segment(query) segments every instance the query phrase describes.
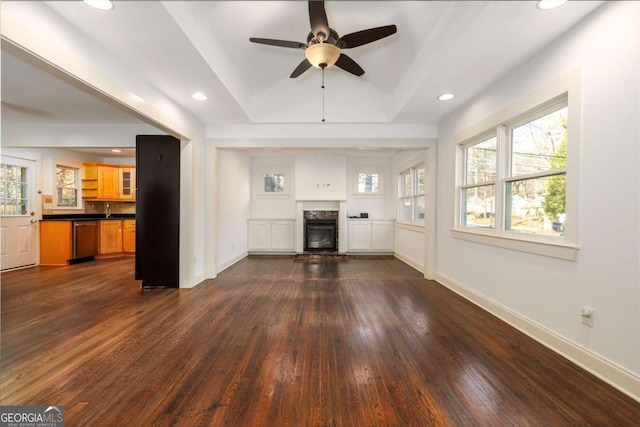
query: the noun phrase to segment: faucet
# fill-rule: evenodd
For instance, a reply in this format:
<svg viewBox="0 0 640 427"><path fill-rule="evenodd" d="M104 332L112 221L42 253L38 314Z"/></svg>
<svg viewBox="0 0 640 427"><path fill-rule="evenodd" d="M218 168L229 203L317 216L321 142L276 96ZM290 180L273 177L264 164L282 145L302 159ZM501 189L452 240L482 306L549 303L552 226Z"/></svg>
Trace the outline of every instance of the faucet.
<svg viewBox="0 0 640 427"><path fill-rule="evenodd" d="M111 210L109 202L107 202L106 205L106 218L104 219L109 219L109 218L111 215Z"/></svg>

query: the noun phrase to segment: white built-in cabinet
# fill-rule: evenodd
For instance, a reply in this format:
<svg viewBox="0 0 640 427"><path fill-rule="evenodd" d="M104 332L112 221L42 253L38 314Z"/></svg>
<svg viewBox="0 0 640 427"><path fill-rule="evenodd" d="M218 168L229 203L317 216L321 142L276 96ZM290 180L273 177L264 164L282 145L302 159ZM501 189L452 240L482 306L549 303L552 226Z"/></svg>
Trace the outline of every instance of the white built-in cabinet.
<svg viewBox="0 0 640 427"><path fill-rule="evenodd" d="M291 219L250 219L248 222L248 251L274 251L291 252L295 250L295 220Z"/></svg>
<svg viewBox="0 0 640 427"><path fill-rule="evenodd" d="M353 252L394 252L395 220L374 220L350 219L348 222L348 251Z"/></svg>

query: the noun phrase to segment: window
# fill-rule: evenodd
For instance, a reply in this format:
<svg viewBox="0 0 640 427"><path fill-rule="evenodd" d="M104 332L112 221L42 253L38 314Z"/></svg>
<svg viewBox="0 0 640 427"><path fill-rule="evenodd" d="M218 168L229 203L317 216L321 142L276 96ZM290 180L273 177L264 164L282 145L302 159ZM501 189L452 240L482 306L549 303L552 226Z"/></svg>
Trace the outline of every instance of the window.
<svg viewBox="0 0 640 427"><path fill-rule="evenodd" d="M358 193L379 193L380 178L379 174L375 173L358 173Z"/></svg>
<svg viewBox="0 0 640 427"><path fill-rule="evenodd" d="M399 201L398 222L402 223L424 225L425 207L425 168L424 164L419 164L399 173Z"/></svg>
<svg viewBox="0 0 640 427"><path fill-rule="evenodd" d="M497 137L493 135L480 138L480 142L473 142L464 148L465 169L462 190L462 213L461 224L466 227L483 228L495 228L495 210L496 180L496 168L497 160L496 151Z"/></svg>
<svg viewBox="0 0 640 427"><path fill-rule="evenodd" d="M259 193L261 196L272 197L281 197L288 196L289 192L289 186L288 169L278 167L274 168L270 168L262 170L259 176Z"/></svg>
<svg viewBox="0 0 640 427"><path fill-rule="evenodd" d="M283 193L285 188L284 184L285 184L284 174L272 173L270 174L263 174L263 185L264 183L263 189L265 193Z"/></svg>
<svg viewBox="0 0 640 427"><path fill-rule="evenodd" d="M382 168L374 167L361 167L354 172L354 195L362 197L381 196L383 195L383 176Z"/></svg>
<svg viewBox="0 0 640 427"><path fill-rule="evenodd" d="M7 216L27 215L29 211L29 206L28 169L20 166L7 164L0 164L0 215Z"/></svg>
<svg viewBox="0 0 640 427"><path fill-rule="evenodd" d="M559 96L520 115L497 124L494 129L459 144L460 161L458 194L459 200L458 218L456 230L521 241L528 241L575 248L575 230L568 240L565 231L573 226L567 212L567 159L569 132L569 112L568 93ZM527 250L510 245L504 246L547 255L546 250L531 246ZM457 237L503 246L505 245L494 241L466 237L453 233ZM574 254L567 252L559 258L573 259Z"/></svg>
<svg viewBox="0 0 640 427"><path fill-rule="evenodd" d="M78 194L79 169L57 165L56 168L56 175L57 207L66 208L78 208L79 201Z"/></svg>
<svg viewBox="0 0 640 427"><path fill-rule="evenodd" d="M568 109L565 101L509 127L510 159L509 175L506 179L505 204L505 230L553 236L563 236L565 226L567 127L567 117Z"/></svg>

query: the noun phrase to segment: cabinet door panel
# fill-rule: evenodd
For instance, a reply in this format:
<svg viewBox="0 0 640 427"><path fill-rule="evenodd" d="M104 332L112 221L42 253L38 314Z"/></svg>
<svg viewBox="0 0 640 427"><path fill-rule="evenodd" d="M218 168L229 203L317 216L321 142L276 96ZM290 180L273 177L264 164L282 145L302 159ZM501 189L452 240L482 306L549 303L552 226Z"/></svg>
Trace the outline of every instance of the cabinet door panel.
<svg viewBox="0 0 640 427"><path fill-rule="evenodd" d="M393 250L394 246L394 223L389 221L373 221L371 224L371 250Z"/></svg>
<svg viewBox="0 0 640 427"><path fill-rule="evenodd" d="M135 200L135 168L119 168L119 198L123 200Z"/></svg>
<svg viewBox="0 0 640 427"><path fill-rule="evenodd" d="M117 167L105 166L98 166L98 198L109 199L119 199L119 177L118 173L119 169Z"/></svg>
<svg viewBox="0 0 640 427"><path fill-rule="evenodd" d="M271 249L276 250L294 250L294 225L293 221L271 221Z"/></svg>
<svg viewBox="0 0 640 427"><path fill-rule="evenodd" d="M118 253L122 252L122 220L100 220L100 232L99 253L102 254Z"/></svg>
<svg viewBox="0 0 640 427"><path fill-rule="evenodd" d="M248 250L270 250L270 225L269 221L249 221L248 236Z"/></svg>
<svg viewBox="0 0 640 427"><path fill-rule="evenodd" d="M66 265L72 256L72 221L40 221L40 265Z"/></svg>
<svg viewBox="0 0 640 427"><path fill-rule="evenodd" d="M123 220L123 252L135 252L135 220Z"/></svg>
<svg viewBox="0 0 640 427"><path fill-rule="evenodd" d="M349 228L348 233L348 239L349 237L348 246L349 250L369 250L371 246L371 236L370 229L371 223L368 221L350 221L348 225Z"/></svg>

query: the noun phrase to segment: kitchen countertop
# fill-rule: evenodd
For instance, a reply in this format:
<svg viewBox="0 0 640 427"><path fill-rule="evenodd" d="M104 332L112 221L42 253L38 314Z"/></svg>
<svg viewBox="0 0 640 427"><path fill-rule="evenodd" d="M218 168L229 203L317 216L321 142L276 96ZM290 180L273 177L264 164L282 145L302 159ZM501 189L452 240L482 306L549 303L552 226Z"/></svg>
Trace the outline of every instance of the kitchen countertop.
<svg viewBox="0 0 640 427"><path fill-rule="evenodd" d="M99 220L103 220L107 219L105 214L48 214L43 216L42 221L66 221ZM135 214L123 214L120 213L116 214L111 214L108 219L112 220L123 219L135 219Z"/></svg>

